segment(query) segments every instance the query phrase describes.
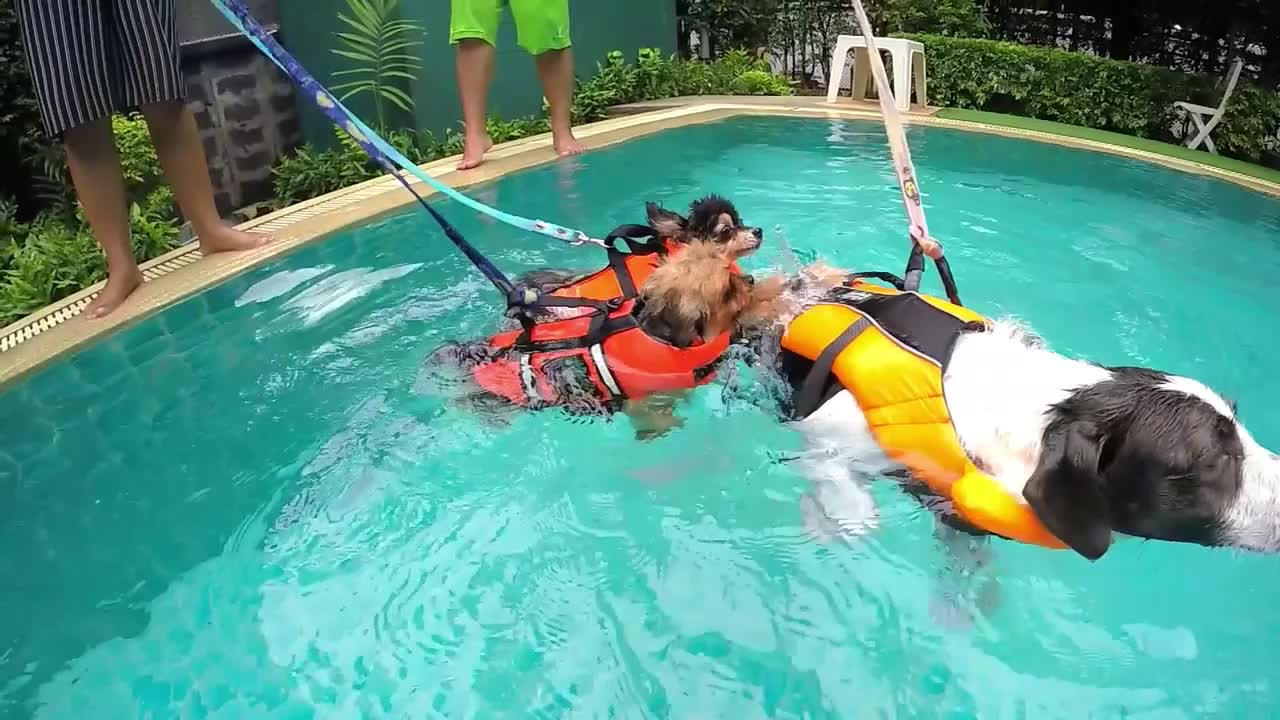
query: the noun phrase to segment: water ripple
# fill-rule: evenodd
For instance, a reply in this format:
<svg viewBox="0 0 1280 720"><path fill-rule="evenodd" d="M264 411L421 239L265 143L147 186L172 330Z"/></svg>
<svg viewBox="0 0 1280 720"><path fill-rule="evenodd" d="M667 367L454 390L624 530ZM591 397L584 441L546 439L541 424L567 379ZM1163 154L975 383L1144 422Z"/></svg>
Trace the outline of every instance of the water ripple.
<svg viewBox="0 0 1280 720"><path fill-rule="evenodd" d="M939 533L933 516L886 479L870 483L881 522L874 534L815 543L803 525L799 434L778 424L776 401L750 368L736 368L680 405L685 427L654 442L638 442L626 416L577 423L559 413L474 414L435 391L420 362L439 343L492 333L501 301L439 237L429 219L414 210L351 229L178 305L0 395L1 580L9 591L0 602L0 716L41 718L256 717L401 718L1267 717L1280 690L1274 659L1276 576L1273 559L1179 545L1120 541L1099 563L1003 541L977 545ZM1107 364L1146 364L1195 375L1235 397L1259 440L1280 446L1276 334L1263 332L1273 314L1280 204L1209 181L1108 157L1000 138L913 127L909 132L932 229L945 243L967 304L989 314L1022 316L1056 349ZM705 191L728 193L748 221L772 229L765 251L743 262L758 273L789 265L774 236L780 232L801 263L820 258L849 268L902 271L906 243L902 207L878 123L742 118L664 132L473 189L511 212L558 219L595 231L642 220L644 199L681 207ZM450 219L504 270L598 265L596 253L521 237L487 219L451 210Z"/></svg>

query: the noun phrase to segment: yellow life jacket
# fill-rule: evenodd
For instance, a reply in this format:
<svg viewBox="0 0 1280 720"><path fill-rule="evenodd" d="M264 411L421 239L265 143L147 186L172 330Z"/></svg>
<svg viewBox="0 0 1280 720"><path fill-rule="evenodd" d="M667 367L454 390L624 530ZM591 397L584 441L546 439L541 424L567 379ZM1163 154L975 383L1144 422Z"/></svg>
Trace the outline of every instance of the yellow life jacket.
<svg viewBox="0 0 1280 720"><path fill-rule="evenodd" d="M806 379L796 392L797 415L806 416L843 388L848 390L861 408L874 439L889 458L902 465L938 495L950 499L960 516L976 528L1014 540L1054 548L1066 547L1038 519L1030 507L1009 493L974 465L964 450L952 422L943 392L944 368L956 340L970 323L985 323L983 317L963 307L930 296L895 290L855 280L796 317L786 328L781 348L808 362Z"/></svg>

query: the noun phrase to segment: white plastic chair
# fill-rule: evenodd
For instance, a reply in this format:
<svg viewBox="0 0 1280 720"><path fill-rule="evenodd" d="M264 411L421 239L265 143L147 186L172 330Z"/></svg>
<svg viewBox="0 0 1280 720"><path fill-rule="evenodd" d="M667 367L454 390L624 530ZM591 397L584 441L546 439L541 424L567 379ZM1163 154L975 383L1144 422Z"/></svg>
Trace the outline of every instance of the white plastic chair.
<svg viewBox="0 0 1280 720"><path fill-rule="evenodd" d="M913 78L918 105L927 105L927 83L924 45L918 42L901 38L875 37L876 49L891 53L893 73L893 93L896 107L903 112L909 112ZM865 40L862 35L839 35L832 56L827 87L827 103L835 103L849 59L849 51L856 50L852 70L851 98L860 99L865 97L871 74Z"/></svg>
<svg viewBox="0 0 1280 720"><path fill-rule="evenodd" d="M1229 100L1235 88L1243 67L1243 60L1237 60L1231 69L1226 87L1219 106L1215 109L1210 107L1182 101L1175 102L1174 107L1187 113L1197 128L1197 133L1185 143L1191 149L1196 149L1203 143L1209 152L1217 154L1216 148L1211 138L1210 134L1220 122L1223 116Z"/></svg>

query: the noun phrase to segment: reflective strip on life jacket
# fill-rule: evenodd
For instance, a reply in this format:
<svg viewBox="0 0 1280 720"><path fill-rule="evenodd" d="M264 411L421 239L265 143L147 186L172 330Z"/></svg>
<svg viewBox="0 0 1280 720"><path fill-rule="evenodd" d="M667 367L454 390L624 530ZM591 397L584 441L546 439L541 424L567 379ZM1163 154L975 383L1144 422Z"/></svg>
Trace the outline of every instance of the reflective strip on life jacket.
<svg viewBox="0 0 1280 720"><path fill-rule="evenodd" d="M622 396L622 391L617 383L608 367L608 363L606 362L601 344L598 343L591 346L590 351L591 356L601 380L613 396Z"/></svg>
<svg viewBox="0 0 1280 720"><path fill-rule="evenodd" d="M878 445L888 457L901 464L937 494L950 499L961 516L975 527L1007 538L1052 548L1064 548L1064 544L1045 528L1028 505L1006 492L996 481L978 469L965 452L950 417L943 392L943 368L956 338L967 323L984 322L980 315L941 299L856 282L799 315L788 325L781 344L784 349L814 363L813 373L833 374L857 402ZM911 333L889 331L894 326L913 326ZM915 332L919 328L930 328L933 332Z"/></svg>

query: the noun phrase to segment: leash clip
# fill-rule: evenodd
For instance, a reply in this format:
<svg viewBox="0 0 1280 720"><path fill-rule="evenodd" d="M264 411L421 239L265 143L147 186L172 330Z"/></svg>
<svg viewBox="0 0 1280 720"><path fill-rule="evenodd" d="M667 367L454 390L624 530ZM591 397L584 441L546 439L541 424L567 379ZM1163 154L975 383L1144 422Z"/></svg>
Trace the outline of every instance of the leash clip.
<svg viewBox="0 0 1280 720"><path fill-rule="evenodd" d="M574 239L568 241L571 246L580 246L586 244L592 244L607 249L611 246L603 240L593 238L580 231L578 231Z"/></svg>
<svg viewBox="0 0 1280 720"><path fill-rule="evenodd" d="M529 308L537 304L540 298L540 293L537 289L521 286L515 286L507 294L507 308L506 313L508 317L527 316Z"/></svg>

